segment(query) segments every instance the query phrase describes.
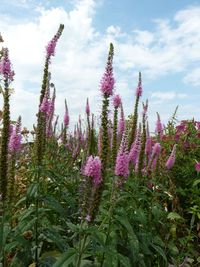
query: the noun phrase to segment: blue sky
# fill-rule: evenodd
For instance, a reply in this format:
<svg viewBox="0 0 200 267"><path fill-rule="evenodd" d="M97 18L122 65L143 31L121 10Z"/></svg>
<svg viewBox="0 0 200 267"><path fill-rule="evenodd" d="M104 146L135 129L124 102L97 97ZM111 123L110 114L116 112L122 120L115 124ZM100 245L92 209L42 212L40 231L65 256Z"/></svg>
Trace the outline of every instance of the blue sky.
<svg viewBox="0 0 200 267"><path fill-rule="evenodd" d="M13 85L15 92L12 96L12 115L14 120L21 113L24 125L30 128L35 121L35 114L37 110L44 57L45 46L57 30L59 23L65 23L65 29L56 50L56 55L51 64L52 80L56 85L57 93L56 111L62 119L64 108L63 98L67 99L71 116L71 123L75 122L79 113L83 113L86 99L89 95L92 109L97 115L101 108L101 97L99 91L99 81L103 73L106 59L109 42L113 42L115 48L114 69L116 81L115 89L123 98L126 116L133 110L135 88L137 84L138 71L142 71L144 95L142 100L149 99L149 118L152 130L154 128L157 110L165 124L179 104L178 120L195 117L199 121L200 111L199 104L200 94L200 1L184 0L169 1L159 0L142 0L138 1L132 0L117 1L111 0L73 0L69 1L1 0L0 13L1 18L0 25L1 32L10 51L10 55L16 75Z"/></svg>

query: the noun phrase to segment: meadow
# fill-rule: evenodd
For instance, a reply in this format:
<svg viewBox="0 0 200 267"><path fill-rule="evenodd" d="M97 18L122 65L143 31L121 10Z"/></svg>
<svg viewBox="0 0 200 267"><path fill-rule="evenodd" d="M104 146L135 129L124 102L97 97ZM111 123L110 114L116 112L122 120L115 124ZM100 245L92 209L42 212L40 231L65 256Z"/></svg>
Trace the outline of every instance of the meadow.
<svg viewBox="0 0 200 267"><path fill-rule="evenodd" d="M146 267L181 267L200 267L200 122L193 120L178 121L176 109L165 127L158 112L154 134L150 133L148 122L148 99L142 103L142 75L139 71L135 94L133 100L133 113L125 118L122 99L116 91L113 65L114 47L111 42L100 83L97 87L102 96L101 114L93 114L90 108L90 100L85 98L85 110L75 125L70 125L70 116L66 99L64 119L58 118L54 112L55 108L56 89L51 80L51 70L57 42L62 40L63 25L61 24L57 32L46 46L44 68L35 127L27 130L23 126L23 114L14 122L10 115L10 104L11 86L15 76L9 56L9 48L3 48L0 52L0 77L3 105L1 113L0 154L0 267ZM57 127L60 122L61 130ZM142 113L138 112L142 107Z"/></svg>

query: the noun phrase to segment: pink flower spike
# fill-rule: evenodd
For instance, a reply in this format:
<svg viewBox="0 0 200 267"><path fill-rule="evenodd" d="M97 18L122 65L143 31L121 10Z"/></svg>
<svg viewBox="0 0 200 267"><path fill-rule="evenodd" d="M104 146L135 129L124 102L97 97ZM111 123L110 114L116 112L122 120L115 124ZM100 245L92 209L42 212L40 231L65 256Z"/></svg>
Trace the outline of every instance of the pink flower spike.
<svg viewBox="0 0 200 267"><path fill-rule="evenodd" d="M65 101L65 109L64 122L65 127L68 127L69 123L69 115L68 108L66 100Z"/></svg>
<svg viewBox="0 0 200 267"><path fill-rule="evenodd" d="M114 96L113 99L113 105L115 108L119 108L121 104L121 99L120 94L119 96L118 94Z"/></svg>
<svg viewBox="0 0 200 267"><path fill-rule="evenodd" d="M127 141L125 135L126 134L124 134L122 139L120 147L117 155L115 169L115 175L127 178L129 174L129 157L127 149Z"/></svg>
<svg viewBox="0 0 200 267"><path fill-rule="evenodd" d="M156 155L159 155L161 151L161 147L160 143L155 143L154 147L153 145L152 153L152 157Z"/></svg>
<svg viewBox="0 0 200 267"><path fill-rule="evenodd" d="M137 132L136 138L133 144L132 145L129 155L129 161L132 162L133 165L135 166L138 160L139 155L141 147L141 126L140 126Z"/></svg>
<svg viewBox="0 0 200 267"><path fill-rule="evenodd" d="M141 76L141 72L139 72L139 78L138 85L136 89L136 97L138 97L138 98L142 96L142 85Z"/></svg>
<svg viewBox="0 0 200 267"><path fill-rule="evenodd" d="M87 97L86 107L85 111L86 111L87 116L90 116L90 110L89 101Z"/></svg>
<svg viewBox="0 0 200 267"><path fill-rule="evenodd" d="M119 120L118 127L118 133L119 137L123 136L123 135L125 128L125 121L123 107L122 102L120 106L121 108L121 115L120 113L121 116Z"/></svg>
<svg viewBox="0 0 200 267"><path fill-rule="evenodd" d="M88 177L91 177L93 180L93 185L96 187L100 185L102 181L101 170L101 161L99 157L97 155L96 157L90 156L87 161L84 169L83 174Z"/></svg>
<svg viewBox="0 0 200 267"><path fill-rule="evenodd" d="M166 163L166 165L165 165L168 170L172 168L175 162L176 150L176 143L173 147L171 154L168 159Z"/></svg>
<svg viewBox="0 0 200 267"><path fill-rule="evenodd" d="M157 117L156 128L156 133L160 135L162 138L163 134L163 126L161 122L159 113L157 113Z"/></svg>
<svg viewBox="0 0 200 267"><path fill-rule="evenodd" d="M114 52L114 48L112 44L110 44L110 49L108 57L107 64L106 68L105 73L104 73L100 83L100 89L102 93L108 97L112 95L113 95L113 90L115 81L114 80L113 73L113 69L112 64Z"/></svg>
<svg viewBox="0 0 200 267"><path fill-rule="evenodd" d="M41 113L42 112L46 114L48 114L49 110L49 102L47 97L45 96L43 99L39 109Z"/></svg>
<svg viewBox="0 0 200 267"><path fill-rule="evenodd" d="M85 218L86 221L89 222L91 221L91 217L88 213Z"/></svg>
<svg viewBox="0 0 200 267"><path fill-rule="evenodd" d="M198 172L200 172L200 161L196 163L195 166L195 170Z"/></svg>
<svg viewBox="0 0 200 267"><path fill-rule="evenodd" d="M11 65L11 64L8 53L8 49L7 48L3 48L2 50L3 54L1 59L0 62L0 75L2 75L5 81L6 79L13 82L13 78L15 74L13 70L12 72Z"/></svg>
<svg viewBox="0 0 200 267"><path fill-rule="evenodd" d="M61 35L64 28L64 25L62 24L60 24L60 26L56 34L50 41L46 47L46 57L49 63L50 61L51 56L54 56L55 52L55 48L58 40Z"/></svg>
<svg viewBox="0 0 200 267"><path fill-rule="evenodd" d="M20 150L22 137L20 133L17 132L16 127L12 132L10 138L8 146L9 150L9 152L18 152Z"/></svg>

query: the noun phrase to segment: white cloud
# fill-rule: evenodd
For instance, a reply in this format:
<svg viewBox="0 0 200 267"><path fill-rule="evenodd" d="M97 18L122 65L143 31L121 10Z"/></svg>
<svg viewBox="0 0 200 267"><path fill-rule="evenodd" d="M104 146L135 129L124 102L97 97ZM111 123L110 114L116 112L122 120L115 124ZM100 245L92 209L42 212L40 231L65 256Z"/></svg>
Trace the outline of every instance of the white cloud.
<svg viewBox="0 0 200 267"><path fill-rule="evenodd" d="M174 92L176 91L170 91L166 92L160 91L156 91L151 93L151 98L157 99L161 101L171 100L179 98L180 99L186 98L187 96L187 94L179 93Z"/></svg>
<svg viewBox="0 0 200 267"><path fill-rule="evenodd" d="M200 68L197 68L191 71L186 75L184 80L186 84L187 83L191 83L192 85L199 86L200 84Z"/></svg>
<svg viewBox="0 0 200 267"><path fill-rule="evenodd" d="M100 103L99 82L104 69L109 42L113 41L115 48L114 68L117 78L116 89L122 96L125 102L125 111L132 112L131 108L126 104L134 101L128 96L135 94L131 91L136 85L133 79L136 71L142 70L146 79L156 79L163 75L180 72L185 76L184 82L196 85L200 85L200 70L190 67L195 63L200 60L200 34L199 30L200 20L200 6L190 7L175 14L173 20L157 20L155 31L142 31L136 28L130 33L125 32L119 25L109 25L104 33L100 33L93 25L96 9L96 1L92 0L77 1L73 9L68 12L61 7L46 9L42 6L37 7L38 16L26 22L16 22L16 18L1 15L0 27L4 40L10 51L10 55L16 74L14 86L16 91L13 97L12 114L15 119L21 113L25 126L31 127L37 117L33 116L37 111L44 61L45 46L57 30L60 23L65 23L65 28L56 48L56 54L52 61L51 67L52 73L52 80L55 84L57 89L57 112L62 117L64 110L64 98L67 98L72 120L84 111L86 97L90 97L92 111L100 111ZM185 98L186 95L172 91L166 92L152 92L151 97L159 101ZM133 81L131 85L128 75L131 70ZM30 2L21 0L21 5ZM190 68L190 74L186 72Z"/></svg>

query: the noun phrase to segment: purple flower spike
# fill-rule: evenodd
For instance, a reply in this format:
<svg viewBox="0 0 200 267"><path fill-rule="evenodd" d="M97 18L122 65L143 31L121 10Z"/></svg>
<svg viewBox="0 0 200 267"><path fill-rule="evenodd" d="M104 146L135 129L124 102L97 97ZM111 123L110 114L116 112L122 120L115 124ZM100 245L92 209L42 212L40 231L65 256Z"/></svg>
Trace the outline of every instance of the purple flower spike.
<svg viewBox="0 0 200 267"><path fill-rule="evenodd" d="M119 108L121 104L121 97L119 95L115 95L113 98L113 104L115 108Z"/></svg>
<svg viewBox="0 0 200 267"><path fill-rule="evenodd" d="M8 53L8 49L7 48L3 48L3 53L2 57L0 61L0 75L2 75L4 79L4 80L8 80L13 81L13 78L15 74L13 70L12 72L11 65L11 64Z"/></svg>
<svg viewBox="0 0 200 267"><path fill-rule="evenodd" d="M85 111L86 111L87 116L90 116L90 110L89 101L87 97L86 107Z"/></svg>
<svg viewBox="0 0 200 267"><path fill-rule="evenodd" d="M87 161L84 169L83 173L85 176L93 178L93 185L96 187L100 185L102 181L101 170L101 161L99 157L97 155L96 157L90 156Z"/></svg>
<svg viewBox="0 0 200 267"><path fill-rule="evenodd" d="M162 138L163 132L163 126L161 122L159 113L157 113L157 117L156 128L156 133L160 135Z"/></svg>
<svg viewBox="0 0 200 267"><path fill-rule="evenodd" d="M18 133L16 127L12 132L10 137L9 144L8 143L9 152L13 153L14 152L18 152L20 150L22 137L20 133Z"/></svg>
<svg viewBox="0 0 200 267"><path fill-rule="evenodd" d="M175 162L176 150L176 143L173 147L171 154L168 159L166 163L166 165L165 165L168 170L172 168Z"/></svg>
<svg viewBox="0 0 200 267"><path fill-rule="evenodd" d="M64 122L65 127L68 127L69 123L69 115L68 108L66 100L65 101L65 109Z"/></svg>
<svg viewBox="0 0 200 267"><path fill-rule="evenodd" d="M110 44L110 49L108 57L107 64L106 68L105 73L104 73L100 83L100 89L102 93L108 97L112 95L113 95L113 90L115 81L114 80L113 73L113 69L112 64L114 52L114 48L112 44Z"/></svg>
<svg viewBox="0 0 200 267"><path fill-rule="evenodd" d="M45 96L43 99L39 109L41 113L42 112L46 114L48 114L49 110L49 101L47 97Z"/></svg>
<svg viewBox="0 0 200 267"><path fill-rule="evenodd" d="M127 149L127 141L124 133L122 140L117 156L115 168L115 175L127 178L129 174L129 157Z"/></svg>
<svg viewBox="0 0 200 267"><path fill-rule="evenodd" d="M152 157L160 154L161 150L161 146L160 143L155 143L154 147L153 145L152 153Z"/></svg>
<svg viewBox="0 0 200 267"><path fill-rule="evenodd" d="M129 161L132 162L133 165L135 166L138 160L139 155L141 147L141 126L138 130L135 141L134 142L131 148L129 155Z"/></svg>
<svg viewBox="0 0 200 267"><path fill-rule="evenodd" d="M200 170L200 161L196 163L195 165L195 169L198 173Z"/></svg>
<svg viewBox="0 0 200 267"><path fill-rule="evenodd" d="M55 48L58 40L61 35L64 28L64 26L65 25L61 24L56 34L51 40L46 47L46 56L48 61L50 62L51 55L52 56L56 55L55 54Z"/></svg>
<svg viewBox="0 0 200 267"><path fill-rule="evenodd" d="M136 89L136 97L138 97L138 98L142 96L142 85L141 76L141 72L139 72L139 78L138 85Z"/></svg>

